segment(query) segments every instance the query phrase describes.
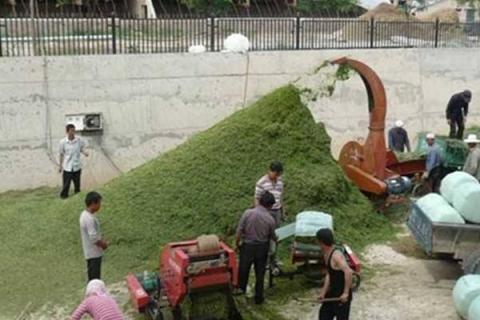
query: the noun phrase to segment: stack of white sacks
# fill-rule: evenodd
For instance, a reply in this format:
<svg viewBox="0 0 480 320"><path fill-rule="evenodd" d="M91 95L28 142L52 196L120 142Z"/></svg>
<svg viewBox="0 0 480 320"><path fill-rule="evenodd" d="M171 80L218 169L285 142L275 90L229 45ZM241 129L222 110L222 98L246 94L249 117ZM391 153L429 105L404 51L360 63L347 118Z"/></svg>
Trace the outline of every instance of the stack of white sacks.
<svg viewBox="0 0 480 320"><path fill-rule="evenodd" d="M440 190L440 195L432 193L418 199L416 203L421 210L434 222L452 223L463 224L467 222L472 223L480 223L480 189L480 183L472 176L464 172L455 172L448 175L442 180Z"/></svg>
<svg viewBox="0 0 480 320"><path fill-rule="evenodd" d="M455 172L448 175L441 181L440 194L429 194L417 200L416 204L420 207L425 214L434 222L463 224L468 223L480 224L480 183L472 176L464 172ZM480 275L465 275L458 280L453 291L453 298L455 307L458 313L462 318L470 320L480 320Z"/></svg>

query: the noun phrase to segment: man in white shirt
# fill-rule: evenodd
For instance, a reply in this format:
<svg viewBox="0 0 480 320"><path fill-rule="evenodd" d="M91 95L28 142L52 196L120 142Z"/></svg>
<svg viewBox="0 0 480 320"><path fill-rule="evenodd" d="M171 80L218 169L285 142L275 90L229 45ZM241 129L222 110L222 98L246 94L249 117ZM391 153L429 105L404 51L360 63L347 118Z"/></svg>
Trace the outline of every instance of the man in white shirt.
<svg viewBox="0 0 480 320"><path fill-rule="evenodd" d="M79 222L82 242L82 246L87 265L88 281L95 279L100 279L101 275L101 264L104 251L108 246L108 242L103 239L100 228L100 224L96 216L101 206L102 196L96 192L89 192L85 198L86 209L81 213Z"/></svg>
<svg viewBox="0 0 480 320"><path fill-rule="evenodd" d="M63 174L63 187L60 196L64 199L68 198L70 186L72 181L74 185L74 192L76 193L80 192L81 161L81 153L88 157L88 154L85 150L85 144L83 140L75 136L75 126L69 123L66 127L67 136L60 141L59 149L60 159L60 165L59 172Z"/></svg>

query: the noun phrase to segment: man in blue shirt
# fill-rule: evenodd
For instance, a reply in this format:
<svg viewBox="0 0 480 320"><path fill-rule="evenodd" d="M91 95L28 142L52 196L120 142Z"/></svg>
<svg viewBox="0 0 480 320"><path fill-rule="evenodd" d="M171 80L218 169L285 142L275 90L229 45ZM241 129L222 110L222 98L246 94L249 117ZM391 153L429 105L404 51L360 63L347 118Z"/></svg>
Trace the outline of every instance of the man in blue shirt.
<svg viewBox="0 0 480 320"><path fill-rule="evenodd" d="M442 176L442 160L441 153L439 147L435 143L435 136L432 132L426 135L426 140L428 145L428 149L426 159L426 171L424 175L424 178L428 179L431 187L432 191L438 193Z"/></svg>

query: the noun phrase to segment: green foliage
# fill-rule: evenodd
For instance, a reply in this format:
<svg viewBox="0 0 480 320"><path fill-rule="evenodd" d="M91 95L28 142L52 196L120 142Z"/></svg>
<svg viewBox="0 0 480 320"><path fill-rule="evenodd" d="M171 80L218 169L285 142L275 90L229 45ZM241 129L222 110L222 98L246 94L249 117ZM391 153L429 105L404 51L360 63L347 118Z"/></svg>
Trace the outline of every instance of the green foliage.
<svg viewBox="0 0 480 320"><path fill-rule="evenodd" d="M318 86L312 89L313 84L301 84L302 77L298 78L295 82L300 89L301 94L306 100L315 101L320 97L331 97L335 91L336 83L339 81L345 81L351 78L355 74L355 70L346 64L338 65L333 65L330 61L326 60L318 66L306 76L308 77L321 75L319 76L323 77L317 80Z"/></svg>
<svg viewBox="0 0 480 320"><path fill-rule="evenodd" d="M480 0L457 0L457 3L460 5L467 5L471 8L479 8L480 6Z"/></svg>
<svg viewBox="0 0 480 320"><path fill-rule="evenodd" d="M335 75L336 79L341 81L345 81L349 79L355 71L347 64L343 64L338 67L338 68Z"/></svg>
<svg viewBox="0 0 480 320"><path fill-rule="evenodd" d="M231 0L212 0L208 1L202 0L180 0L180 2L192 10L196 10L198 13L213 14L224 12L231 8L233 4Z"/></svg>
<svg viewBox="0 0 480 320"><path fill-rule="evenodd" d="M300 12L305 13L322 11L339 12L344 12L349 11L354 9L357 3L357 0L298 0L297 7Z"/></svg>
<svg viewBox="0 0 480 320"><path fill-rule="evenodd" d="M375 213L370 203L344 176L341 170L330 154L330 140L323 126L316 124L308 108L301 103L299 90L292 86L286 86L269 94L250 107L237 112L208 130L193 137L175 149L112 181L99 189L105 200L99 216L105 236L112 243L106 254L103 272L106 283L121 281L127 273L156 269L161 246L168 242L194 238L203 233L216 233L231 242L237 221L245 209L252 205L255 181L264 174L271 159L278 159L285 164L286 208L292 220L297 212L308 209L317 209L333 214L336 234L339 239L346 241L358 250L368 243L387 237L393 232L385 218ZM22 194L12 193L0 195L0 251L1 295L0 314L7 317L17 314L31 301L36 308L49 301L62 304L68 309L81 299L85 280L85 263L81 250L78 217L83 208L84 192L63 202L50 190L38 190ZM272 299L285 299L274 294Z"/></svg>
<svg viewBox="0 0 480 320"><path fill-rule="evenodd" d="M465 131L465 135L467 136L469 134L477 134L475 135L480 136L480 126L476 125L475 125L468 127Z"/></svg>

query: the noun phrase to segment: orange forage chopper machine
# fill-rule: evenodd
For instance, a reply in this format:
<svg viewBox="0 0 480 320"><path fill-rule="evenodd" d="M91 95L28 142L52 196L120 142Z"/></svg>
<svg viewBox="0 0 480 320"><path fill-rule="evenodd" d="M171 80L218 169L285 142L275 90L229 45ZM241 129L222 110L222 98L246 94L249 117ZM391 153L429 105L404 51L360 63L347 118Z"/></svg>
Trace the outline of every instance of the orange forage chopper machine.
<svg viewBox="0 0 480 320"><path fill-rule="evenodd" d="M365 85L368 97L369 119L369 132L364 144L354 141L347 142L340 151L339 162L346 176L364 192L376 196L387 196L393 194L402 194L408 192L411 188L411 182L409 178L425 170L424 160L412 160L400 162L391 150L387 150L385 140L385 122L387 107L385 89L379 77L370 67L359 61L344 57L331 62L335 64L346 65L357 72Z"/></svg>

